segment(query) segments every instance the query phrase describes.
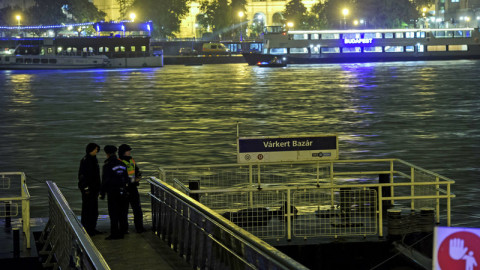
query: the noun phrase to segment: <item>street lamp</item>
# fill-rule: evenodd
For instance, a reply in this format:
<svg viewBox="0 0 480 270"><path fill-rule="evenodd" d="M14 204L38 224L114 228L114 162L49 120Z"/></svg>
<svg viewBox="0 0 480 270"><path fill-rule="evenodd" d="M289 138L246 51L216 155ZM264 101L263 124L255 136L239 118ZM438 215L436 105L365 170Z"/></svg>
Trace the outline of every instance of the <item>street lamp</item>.
<svg viewBox="0 0 480 270"><path fill-rule="evenodd" d="M349 10L346 8L345 7L342 11L344 22L344 28L346 28L346 17L349 13Z"/></svg>
<svg viewBox="0 0 480 270"><path fill-rule="evenodd" d="M22 26L21 25L21 21L20 23L21 17L22 16L18 15L16 16L18 27Z"/></svg>
<svg viewBox="0 0 480 270"><path fill-rule="evenodd" d="M240 36L240 41L243 41L243 16L245 15L243 11L240 11L238 14L238 15L240 18L240 25L241 29Z"/></svg>
<svg viewBox="0 0 480 270"><path fill-rule="evenodd" d="M130 16L131 22L135 22L134 21L136 17L136 14L134 13L130 13Z"/></svg>
<svg viewBox="0 0 480 270"><path fill-rule="evenodd" d="M287 22L287 25L289 29L288 29L289 31L292 27L293 29L294 23L292 22Z"/></svg>

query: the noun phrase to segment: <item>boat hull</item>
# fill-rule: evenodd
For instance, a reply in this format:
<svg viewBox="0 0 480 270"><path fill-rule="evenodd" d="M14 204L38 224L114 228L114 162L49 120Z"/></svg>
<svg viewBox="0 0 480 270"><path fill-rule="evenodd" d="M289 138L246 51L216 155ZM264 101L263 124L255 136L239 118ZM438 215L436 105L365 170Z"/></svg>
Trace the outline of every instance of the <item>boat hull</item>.
<svg viewBox="0 0 480 270"><path fill-rule="evenodd" d="M478 53L460 53L430 54L394 55L386 56L385 54L379 55L347 55L324 57L299 56L285 55L277 55L253 53L247 53L243 54L246 62L250 65L257 65L258 62L269 62L275 57L284 57L287 64L318 64L341 63L354 63L377 62L409 61L424 61L445 60L480 59L480 52Z"/></svg>

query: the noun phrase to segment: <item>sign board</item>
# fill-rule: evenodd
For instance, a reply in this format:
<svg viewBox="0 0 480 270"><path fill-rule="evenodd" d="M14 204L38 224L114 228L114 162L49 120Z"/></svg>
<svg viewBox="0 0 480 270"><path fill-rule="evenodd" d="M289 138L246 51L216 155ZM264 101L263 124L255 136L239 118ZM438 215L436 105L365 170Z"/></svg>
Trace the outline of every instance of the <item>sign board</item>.
<svg viewBox="0 0 480 270"><path fill-rule="evenodd" d="M277 162L305 161L328 160L334 160L339 158L338 143L338 135L322 135L320 136L294 136L272 137L259 137L239 138L237 142L238 153L237 158L238 163L254 163Z"/></svg>
<svg viewBox="0 0 480 270"><path fill-rule="evenodd" d="M432 265L433 263L433 269L438 270L475 270L480 269L480 229L476 228L444 227L436 227L434 233L433 258Z"/></svg>

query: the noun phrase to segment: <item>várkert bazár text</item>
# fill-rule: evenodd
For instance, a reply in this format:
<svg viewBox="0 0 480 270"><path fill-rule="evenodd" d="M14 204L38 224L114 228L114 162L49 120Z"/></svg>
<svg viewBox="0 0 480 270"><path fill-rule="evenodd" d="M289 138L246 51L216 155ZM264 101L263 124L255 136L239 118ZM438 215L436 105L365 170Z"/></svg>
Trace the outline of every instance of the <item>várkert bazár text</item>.
<svg viewBox="0 0 480 270"><path fill-rule="evenodd" d="M264 141L263 144L265 148L277 148L296 147L305 147L312 146L313 142L313 141L308 140L302 141L293 140L291 141L280 142L276 141Z"/></svg>

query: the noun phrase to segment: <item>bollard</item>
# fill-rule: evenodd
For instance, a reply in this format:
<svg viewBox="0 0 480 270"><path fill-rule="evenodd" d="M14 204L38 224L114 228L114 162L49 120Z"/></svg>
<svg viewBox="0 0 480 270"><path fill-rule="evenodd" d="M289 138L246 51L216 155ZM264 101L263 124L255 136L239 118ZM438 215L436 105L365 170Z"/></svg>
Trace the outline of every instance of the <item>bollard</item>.
<svg viewBox="0 0 480 270"><path fill-rule="evenodd" d="M5 224L5 228L11 228L11 204L10 202L6 202L5 206L6 208Z"/></svg>
<svg viewBox="0 0 480 270"><path fill-rule="evenodd" d="M11 231L13 231L13 258L19 258L20 256L20 236L19 229L17 228L15 228Z"/></svg>
<svg viewBox="0 0 480 270"><path fill-rule="evenodd" d="M189 181L189 189L192 190L200 190L200 181L196 180L198 181ZM200 195L201 194L190 194L190 197L198 201L199 201Z"/></svg>
<svg viewBox="0 0 480 270"><path fill-rule="evenodd" d="M400 209L388 209L387 212L388 232L388 237L391 239L398 239L401 237L402 233L402 213Z"/></svg>

